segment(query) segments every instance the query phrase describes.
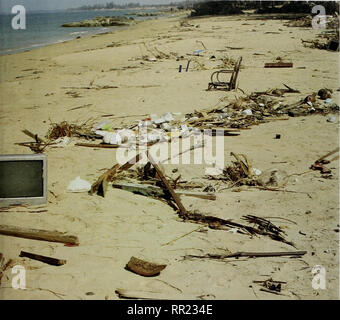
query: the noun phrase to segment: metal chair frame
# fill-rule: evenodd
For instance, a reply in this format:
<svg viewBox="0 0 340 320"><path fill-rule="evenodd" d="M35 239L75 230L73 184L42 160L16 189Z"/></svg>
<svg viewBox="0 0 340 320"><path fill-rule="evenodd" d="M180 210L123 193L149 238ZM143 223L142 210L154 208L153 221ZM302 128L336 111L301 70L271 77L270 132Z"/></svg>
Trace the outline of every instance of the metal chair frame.
<svg viewBox="0 0 340 320"><path fill-rule="evenodd" d="M213 72L211 76L211 81L208 86L208 90L214 89L218 89L218 87L221 87L220 91L221 90L225 90L230 91L236 88L236 84L238 75L240 69L242 58L241 56L236 63L233 70L221 70ZM221 81L218 77L222 74L229 74L231 73L230 81L229 82Z"/></svg>

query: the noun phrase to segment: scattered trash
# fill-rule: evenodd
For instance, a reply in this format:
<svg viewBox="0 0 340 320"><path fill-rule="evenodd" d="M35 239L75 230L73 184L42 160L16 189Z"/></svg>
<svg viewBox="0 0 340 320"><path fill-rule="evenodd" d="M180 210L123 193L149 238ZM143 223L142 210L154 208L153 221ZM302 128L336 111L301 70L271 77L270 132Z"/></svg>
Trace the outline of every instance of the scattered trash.
<svg viewBox="0 0 340 320"><path fill-rule="evenodd" d="M149 277L159 275L162 270L165 269L166 265L161 265L153 263L148 262L137 258L135 257L131 257L131 258L127 265L126 264L126 269L131 271L142 276Z"/></svg>
<svg viewBox="0 0 340 320"><path fill-rule="evenodd" d="M280 139L281 137L281 135L280 134L276 134L275 137L275 139Z"/></svg>
<svg viewBox="0 0 340 320"><path fill-rule="evenodd" d="M242 114L251 116L253 114L251 109L247 109L243 111L242 110Z"/></svg>
<svg viewBox="0 0 340 320"><path fill-rule="evenodd" d="M195 50L193 53L193 55L195 55L199 56L201 52L202 53L206 50L201 49L199 50Z"/></svg>
<svg viewBox="0 0 340 320"><path fill-rule="evenodd" d="M262 285L264 287L259 290L263 291L276 294L280 293L282 288L282 284L286 284L286 282L282 281L275 281L271 278L268 279L263 281L253 281L253 283L257 283Z"/></svg>
<svg viewBox="0 0 340 320"><path fill-rule="evenodd" d="M339 152L339 147L334 150L328 153L317 160L316 160L314 164L311 165L310 169L315 170L317 170L321 172L321 174L330 174L331 172L331 170L325 167L324 164L327 164L335 160L337 160L339 159L339 155L336 156L329 160L327 160L325 159L332 155Z"/></svg>
<svg viewBox="0 0 340 320"><path fill-rule="evenodd" d="M256 168L253 168L253 171L255 175L260 176L262 173L262 171Z"/></svg>
<svg viewBox="0 0 340 320"><path fill-rule="evenodd" d="M336 117L335 116L331 116L327 118L327 122L334 123L336 122Z"/></svg>
<svg viewBox="0 0 340 320"><path fill-rule="evenodd" d="M70 182L67 188L67 191L72 192L88 192L91 188L91 184L85 180L81 179L78 175L78 177Z"/></svg>
<svg viewBox="0 0 340 320"><path fill-rule="evenodd" d="M54 141L53 147L55 148L55 147L59 148L58 147L62 148L66 147L71 144L72 141L71 138L67 137L62 137L58 138L58 139Z"/></svg>

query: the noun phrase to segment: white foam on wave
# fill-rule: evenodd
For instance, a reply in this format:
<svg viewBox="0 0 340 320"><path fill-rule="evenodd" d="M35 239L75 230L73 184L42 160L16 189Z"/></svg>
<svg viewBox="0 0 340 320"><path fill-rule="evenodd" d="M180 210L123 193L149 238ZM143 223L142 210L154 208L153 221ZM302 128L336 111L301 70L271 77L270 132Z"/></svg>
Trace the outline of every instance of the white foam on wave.
<svg viewBox="0 0 340 320"><path fill-rule="evenodd" d="M86 34L89 32L87 31L81 31L77 32L71 32L70 35Z"/></svg>

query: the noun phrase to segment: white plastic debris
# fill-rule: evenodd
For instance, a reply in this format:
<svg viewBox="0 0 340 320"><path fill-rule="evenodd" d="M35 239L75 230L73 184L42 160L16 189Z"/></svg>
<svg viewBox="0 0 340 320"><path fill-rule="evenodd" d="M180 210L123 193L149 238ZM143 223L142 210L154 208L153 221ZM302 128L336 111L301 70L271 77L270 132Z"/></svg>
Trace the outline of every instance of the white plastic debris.
<svg viewBox="0 0 340 320"><path fill-rule="evenodd" d="M155 119L153 121L154 124L159 125L165 122L166 122L164 118L162 117Z"/></svg>
<svg viewBox="0 0 340 320"><path fill-rule="evenodd" d="M180 134L181 132L181 137L185 138L186 137L190 135L190 129L186 124L182 124L181 127Z"/></svg>
<svg viewBox="0 0 340 320"><path fill-rule="evenodd" d="M167 123L162 123L161 126L162 129L166 131L170 131L171 129L170 125Z"/></svg>
<svg viewBox="0 0 340 320"><path fill-rule="evenodd" d="M71 138L67 137L61 137L56 140L55 139L55 144L53 144L53 147L62 147L60 148L68 146L71 142Z"/></svg>
<svg viewBox="0 0 340 320"><path fill-rule="evenodd" d="M218 119L222 120L228 117L228 114L226 113L221 113L219 114L218 115Z"/></svg>
<svg viewBox="0 0 340 320"><path fill-rule="evenodd" d="M325 104L328 104L332 102L332 99L328 98L325 100Z"/></svg>
<svg viewBox="0 0 340 320"><path fill-rule="evenodd" d="M107 121L104 121L93 127L93 131L95 131L101 129L102 129L102 127L110 122L110 120L105 120Z"/></svg>
<svg viewBox="0 0 340 320"><path fill-rule="evenodd" d="M139 121L138 126L141 127L147 127L152 125L152 122L148 120L142 120L144 121Z"/></svg>
<svg viewBox="0 0 340 320"><path fill-rule="evenodd" d="M257 104L261 107L262 107L266 106L262 103Z"/></svg>
<svg viewBox="0 0 340 320"><path fill-rule="evenodd" d="M327 122L334 123L336 122L336 117L334 116L330 116L329 118L328 116Z"/></svg>
<svg viewBox="0 0 340 320"><path fill-rule="evenodd" d="M167 112L163 114L162 117L166 122L169 122L174 120L173 115L169 112Z"/></svg>
<svg viewBox="0 0 340 320"><path fill-rule="evenodd" d="M81 179L79 176L70 182L67 188L67 191L72 192L87 192L91 189L91 185L88 181Z"/></svg>
<svg viewBox="0 0 340 320"><path fill-rule="evenodd" d="M112 132L108 132L103 138L104 143L110 144L113 145L118 145L122 144L122 139L119 133Z"/></svg>
<svg viewBox="0 0 340 320"><path fill-rule="evenodd" d="M110 132L97 130L96 133L97 134L103 136L103 139L104 143L115 145L120 145L124 143L126 143L131 140L134 136L133 132L129 130L126 130L122 129L124 130L119 130L116 132Z"/></svg>
<svg viewBox="0 0 340 320"><path fill-rule="evenodd" d="M313 105L311 101L309 101L306 103L310 106L314 106Z"/></svg>
<svg viewBox="0 0 340 320"><path fill-rule="evenodd" d="M253 171L255 175L260 176L262 173L262 171L256 168L253 168Z"/></svg>
<svg viewBox="0 0 340 320"><path fill-rule="evenodd" d="M238 228L231 228L231 229L226 232L229 232L234 234L238 233Z"/></svg>
<svg viewBox="0 0 340 320"><path fill-rule="evenodd" d="M247 109L243 111L242 110L242 114L246 115L250 115L248 116L252 115L252 110L251 109Z"/></svg>

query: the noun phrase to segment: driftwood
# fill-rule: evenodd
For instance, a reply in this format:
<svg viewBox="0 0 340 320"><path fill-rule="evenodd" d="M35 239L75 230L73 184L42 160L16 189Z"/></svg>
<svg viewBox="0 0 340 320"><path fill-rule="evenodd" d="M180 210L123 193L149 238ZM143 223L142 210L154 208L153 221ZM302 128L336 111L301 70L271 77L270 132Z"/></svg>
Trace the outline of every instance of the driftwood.
<svg viewBox="0 0 340 320"><path fill-rule="evenodd" d="M192 300L196 297L189 296L186 296L186 297L180 294L166 293L148 291L132 290L126 289L116 289L115 292L118 296L120 298L130 299L155 300Z"/></svg>
<svg viewBox="0 0 340 320"><path fill-rule="evenodd" d="M171 186L167 180L159 167L154 160L149 152L147 152L147 154L148 158L156 170L158 175L165 186L167 190L168 190L175 202L179 210L181 216L185 216L187 212L182 203L179 197Z"/></svg>
<svg viewBox="0 0 340 320"><path fill-rule="evenodd" d="M306 251L297 251L293 252L238 252L226 255L211 254L207 254L202 256L192 255L187 255L184 257L193 258L202 258L219 259L234 258L247 257L251 258L266 257L280 257L285 256L300 257L306 254L308 252Z"/></svg>
<svg viewBox="0 0 340 320"><path fill-rule="evenodd" d="M339 151L340 148L339 147L334 150L328 153L320 158L315 161L317 162L321 162L326 158L335 153Z"/></svg>
<svg viewBox="0 0 340 320"><path fill-rule="evenodd" d="M34 229L23 228L4 225L0 225L0 234L5 235L23 238L29 239L46 241L53 242L57 242L74 245L78 245L79 243L78 237L70 235L64 235L66 234L61 232L55 231L50 231Z"/></svg>
<svg viewBox="0 0 340 320"><path fill-rule="evenodd" d="M103 196L104 198L106 192L108 183L111 181L117 172L127 170L140 160L140 154L138 154L138 155L123 165L121 166L118 164L115 165L100 176L95 183L93 183L91 187L90 194L93 194L97 192L98 194Z"/></svg>
<svg viewBox="0 0 340 320"><path fill-rule="evenodd" d="M116 174L118 169L120 166L119 164L115 164L112 168L103 173L97 180L96 182L92 184L91 188L90 193L93 194L97 192L103 196L104 198L106 191L109 178L110 179Z"/></svg>
<svg viewBox="0 0 340 320"><path fill-rule="evenodd" d="M92 86L76 87L62 87L62 89L66 89L81 90L81 89L85 90L89 90L94 89L94 90L109 89L113 89L120 88L117 86L106 85L102 86Z"/></svg>
<svg viewBox="0 0 340 320"><path fill-rule="evenodd" d="M293 67L293 63L286 63L282 62L279 62L275 63L265 63L265 68L289 68Z"/></svg>
<svg viewBox="0 0 340 320"><path fill-rule="evenodd" d="M167 265L160 265L139 259L135 257L131 257L131 258L127 265L126 264L126 269L131 271L142 276L149 277L155 276L159 274L166 266Z"/></svg>
<svg viewBox="0 0 340 320"><path fill-rule="evenodd" d="M278 233L273 232L271 229L266 229L262 227L258 228L253 227L234 222L229 220L225 220L217 217L203 215L197 212L186 212L185 216L180 214L178 215L185 221L191 221L209 226L210 228L223 230L226 228L238 228L242 234L243 233L254 235L263 235L268 236L274 240L280 241L288 244L295 247L293 243L286 240L283 236Z"/></svg>
<svg viewBox="0 0 340 320"><path fill-rule="evenodd" d="M21 251L19 257L26 257L35 260L52 265L56 266L60 266L66 264L66 260L63 260L45 256L40 255L27 252L23 251Z"/></svg>
<svg viewBox="0 0 340 320"><path fill-rule="evenodd" d="M119 145L103 144L99 144L83 143L77 143L74 145L84 147L101 148L117 148L122 146Z"/></svg>

